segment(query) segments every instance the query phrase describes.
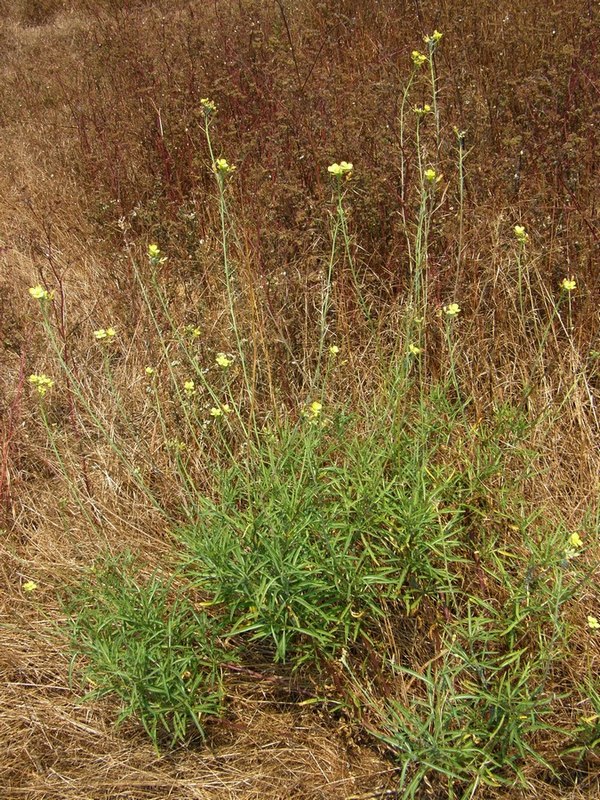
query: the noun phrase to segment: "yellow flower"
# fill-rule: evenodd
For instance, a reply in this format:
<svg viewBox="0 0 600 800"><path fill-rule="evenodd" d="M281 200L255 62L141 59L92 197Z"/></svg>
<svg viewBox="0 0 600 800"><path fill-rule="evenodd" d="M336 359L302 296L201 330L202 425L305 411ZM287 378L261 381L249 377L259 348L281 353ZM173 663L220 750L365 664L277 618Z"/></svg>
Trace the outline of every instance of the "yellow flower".
<svg viewBox="0 0 600 800"><path fill-rule="evenodd" d="M437 30L435 30L431 36L428 35L424 36L424 42L431 46L436 44L440 41L443 36L444 35Z"/></svg>
<svg viewBox="0 0 600 800"><path fill-rule="evenodd" d="M329 353L334 356L340 353L340 349L338 346L334 344L329 347Z"/></svg>
<svg viewBox="0 0 600 800"><path fill-rule="evenodd" d="M340 163L334 163L328 166L328 172L333 175L339 178L346 176L346 178L350 178L353 170L353 164L345 161L341 161Z"/></svg>
<svg viewBox="0 0 600 800"><path fill-rule="evenodd" d="M599 630L600 628L600 623L596 617L588 614L587 619L587 623L589 628L593 630Z"/></svg>
<svg viewBox="0 0 600 800"><path fill-rule="evenodd" d="M413 343L409 343L409 349L410 353L414 355L418 355L422 352L422 348L419 347Z"/></svg>
<svg viewBox="0 0 600 800"><path fill-rule="evenodd" d="M418 68L420 67L428 60L426 55L417 50L413 50L411 54L411 58L414 65Z"/></svg>
<svg viewBox="0 0 600 800"><path fill-rule="evenodd" d="M455 317L460 313L461 309L458 303L451 303L443 307L443 310L446 315L450 317Z"/></svg>
<svg viewBox="0 0 600 800"><path fill-rule="evenodd" d="M30 593L34 592L38 588L37 584L33 581L26 581L22 586L23 590L28 593Z"/></svg>
<svg viewBox="0 0 600 800"><path fill-rule="evenodd" d="M144 371L147 376L153 376L155 373L155 371L153 367L149 366L147 366Z"/></svg>
<svg viewBox="0 0 600 800"><path fill-rule="evenodd" d="M187 325L184 330L193 340L200 337L202 332L200 327L192 325Z"/></svg>
<svg viewBox="0 0 600 800"><path fill-rule="evenodd" d="M322 404L318 401L314 401L307 406L302 412L302 415L306 417L310 420L316 420L321 413L322 409Z"/></svg>
<svg viewBox="0 0 600 800"><path fill-rule="evenodd" d="M233 359L229 357L224 353L217 353L216 360L216 364L224 369L230 367L233 362Z"/></svg>
<svg viewBox="0 0 600 800"><path fill-rule="evenodd" d="M441 180L441 175L438 175L434 169L430 168L424 171L424 176L427 181L431 183L438 182Z"/></svg>
<svg viewBox="0 0 600 800"><path fill-rule="evenodd" d="M225 404L222 406L222 410L224 414L230 414L232 410L229 404Z"/></svg>
<svg viewBox="0 0 600 800"><path fill-rule="evenodd" d="M233 165L230 165L225 158L217 158L213 166L213 171L217 174L222 175L226 175L231 173L237 168Z"/></svg>
<svg viewBox="0 0 600 800"><path fill-rule="evenodd" d="M577 532L573 532L569 537L569 544L575 548L579 548L583 547L583 542Z"/></svg>
<svg viewBox="0 0 600 800"><path fill-rule="evenodd" d="M51 389L54 385L54 381L44 374L31 374L28 379L29 383L36 388L39 394L44 397L49 389Z"/></svg>
<svg viewBox="0 0 600 800"><path fill-rule="evenodd" d="M150 262L153 266L156 266L165 262L166 262L167 258L162 255L160 250L157 244L149 244L147 251L148 258Z"/></svg>
<svg viewBox="0 0 600 800"><path fill-rule="evenodd" d="M525 244L529 237L526 231L524 226L520 225L515 225L513 230L516 237L520 244Z"/></svg>
<svg viewBox="0 0 600 800"><path fill-rule="evenodd" d="M425 105L421 107L419 106L415 106L413 110L415 111L413 112L419 116L421 116L427 114L431 112L431 106L428 104L423 104Z"/></svg>
<svg viewBox="0 0 600 800"><path fill-rule="evenodd" d="M216 104L208 98L201 98L200 103L201 109L205 116L209 116L216 112L217 108Z"/></svg>
<svg viewBox="0 0 600 800"><path fill-rule="evenodd" d="M220 407L212 407L210 410L210 414L211 416L216 418L222 416L223 412Z"/></svg>
<svg viewBox="0 0 600 800"><path fill-rule="evenodd" d="M114 327L110 327L106 329L102 328L97 330L93 332L93 335L96 340L109 340L113 339L116 335L116 331Z"/></svg>
<svg viewBox="0 0 600 800"><path fill-rule="evenodd" d="M54 295L54 292L49 292L42 286L39 284L31 288L30 287L28 291L31 297L35 299L41 300L45 300L52 299Z"/></svg>
<svg viewBox="0 0 600 800"><path fill-rule="evenodd" d="M193 380L187 380L184 384L184 392L189 396L193 395L195 392L195 384Z"/></svg>
<svg viewBox="0 0 600 800"><path fill-rule="evenodd" d="M301 411L301 415L308 419L310 421L315 421L320 415L323 407L320 401L314 401L309 404Z"/></svg>
<svg viewBox="0 0 600 800"><path fill-rule="evenodd" d="M576 280L572 277L570 278L564 278L561 283L561 288L566 291L570 292L576 289Z"/></svg>

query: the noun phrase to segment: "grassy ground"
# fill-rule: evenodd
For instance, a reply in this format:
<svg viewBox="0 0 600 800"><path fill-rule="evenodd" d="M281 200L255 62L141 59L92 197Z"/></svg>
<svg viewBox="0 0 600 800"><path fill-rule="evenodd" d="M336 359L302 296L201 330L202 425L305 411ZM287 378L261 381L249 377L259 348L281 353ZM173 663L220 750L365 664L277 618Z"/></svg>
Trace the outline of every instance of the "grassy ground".
<svg viewBox="0 0 600 800"><path fill-rule="evenodd" d="M598 9L586 0L423 2L380 0L238 2L24 0L1 3L0 139L1 502L0 795L9 798L355 798L589 798L600 794L600 599L598 588L599 219L597 197Z"/></svg>

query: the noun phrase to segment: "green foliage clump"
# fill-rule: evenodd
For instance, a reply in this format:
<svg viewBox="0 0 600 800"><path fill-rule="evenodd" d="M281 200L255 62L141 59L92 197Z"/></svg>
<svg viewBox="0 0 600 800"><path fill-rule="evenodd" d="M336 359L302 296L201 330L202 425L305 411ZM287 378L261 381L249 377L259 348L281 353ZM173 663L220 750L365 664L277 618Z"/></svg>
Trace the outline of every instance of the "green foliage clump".
<svg viewBox="0 0 600 800"><path fill-rule="evenodd" d="M73 667L85 658L82 679L91 687L89 698L117 695L123 705L117 722L133 717L138 718L156 747L164 741L171 746L187 741L194 732L205 738L205 721L221 715L224 705L222 673L223 653L219 648L214 625L205 614L200 613L167 582L155 575L144 581L135 575L131 558L111 559L73 592L66 601L73 653Z"/></svg>
<svg viewBox="0 0 600 800"><path fill-rule="evenodd" d="M401 764L399 789L406 800L419 797L434 775L446 787L450 798L471 798L479 785L496 787L525 781L521 765L532 759L552 773L552 768L535 747L537 733L551 731L552 704L548 695L535 688L536 664L529 663L523 651L497 656L488 655L484 661L463 660L460 651L451 648L440 664L429 665L422 674L404 670L415 684L409 705L396 700L390 701L382 714L382 725L377 735L392 748Z"/></svg>
<svg viewBox="0 0 600 800"><path fill-rule="evenodd" d="M345 645L371 636L393 605L411 615L424 597L452 593L455 571L451 566L460 561L460 506L449 501L458 483L454 475L434 466L432 452L419 452L408 431L394 438L383 432L357 435L342 424L331 439L322 431L300 427L284 430L242 465L235 465L220 475L219 499L203 503L196 525L181 531L188 551L184 558L188 576L220 605L233 633L251 633L254 639L272 643L276 662L334 655Z"/></svg>

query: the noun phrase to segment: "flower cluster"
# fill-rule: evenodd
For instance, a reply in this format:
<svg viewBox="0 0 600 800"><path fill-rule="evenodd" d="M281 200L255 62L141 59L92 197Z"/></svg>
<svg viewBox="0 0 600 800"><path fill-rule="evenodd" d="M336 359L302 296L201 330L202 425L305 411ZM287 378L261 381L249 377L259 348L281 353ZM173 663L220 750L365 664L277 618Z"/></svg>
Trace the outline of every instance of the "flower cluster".
<svg viewBox="0 0 600 800"><path fill-rule="evenodd" d="M422 106L414 106L413 110L417 117L421 117L427 114L431 113L431 107L429 104L425 104Z"/></svg>
<svg viewBox="0 0 600 800"><path fill-rule="evenodd" d="M196 391L196 389L194 381L190 379L185 382L183 386L184 392L186 396L190 397L194 395Z"/></svg>
<svg viewBox="0 0 600 800"><path fill-rule="evenodd" d="M513 230L517 240L521 245L525 245L529 237L523 225L515 225Z"/></svg>
<svg viewBox="0 0 600 800"><path fill-rule="evenodd" d="M443 34L435 29L432 35L425 35L422 40L427 44L431 52L433 51L443 36Z"/></svg>
<svg viewBox="0 0 600 800"><path fill-rule="evenodd" d="M230 414L232 409L228 404L222 404L224 405L212 407L210 410L211 417L216 418L226 415Z"/></svg>
<svg viewBox="0 0 600 800"><path fill-rule="evenodd" d="M152 266L157 266L161 264L166 262L167 258L163 256L157 244L149 244L148 246L147 253L149 261Z"/></svg>
<svg viewBox="0 0 600 800"><path fill-rule="evenodd" d="M570 292L576 289L576 282L572 275L570 278L564 278L561 283L561 287L565 292Z"/></svg>
<svg viewBox="0 0 600 800"><path fill-rule="evenodd" d="M444 314L449 317L456 317L460 313L461 309L458 303L453 302L443 307Z"/></svg>
<svg viewBox="0 0 600 800"><path fill-rule="evenodd" d="M333 356L335 356L339 354L340 350L339 346L338 346L334 344L329 347L329 353Z"/></svg>
<svg viewBox="0 0 600 800"><path fill-rule="evenodd" d="M442 176L436 172L433 168L429 168L424 171L424 176L426 180L430 183L437 183L441 180Z"/></svg>
<svg viewBox="0 0 600 800"><path fill-rule="evenodd" d="M587 617L587 621L588 627L592 630L600 630L600 623L598 619L594 616L592 615L588 615Z"/></svg>
<svg viewBox="0 0 600 800"><path fill-rule="evenodd" d="M579 556L584 544L580 536L576 531L568 537L568 546L565 548L564 557L567 562Z"/></svg>
<svg viewBox="0 0 600 800"><path fill-rule="evenodd" d="M184 330L186 334L188 334L191 339L196 339L200 337L202 332L201 328L199 326L195 326L190 324L185 326Z"/></svg>
<svg viewBox="0 0 600 800"><path fill-rule="evenodd" d="M116 328L110 327L105 329L103 328L97 330L93 332L93 335L96 340L101 341L101 340L112 341L116 335Z"/></svg>
<svg viewBox="0 0 600 800"><path fill-rule="evenodd" d="M205 117L209 117L217 111L217 107L214 102L207 98L202 98L200 101L200 106L203 113Z"/></svg>
<svg viewBox="0 0 600 800"><path fill-rule="evenodd" d="M322 411L323 405L318 401L314 401L305 408L301 412L303 416L312 421L316 420L320 415Z"/></svg>
<svg viewBox="0 0 600 800"><path fill-rule="evenodd" d="M345 161L341 161L340 163L334 163L328 166L328 172L334 176L338 178L346 177L346 179L350 179L352 175L353 169L353 164Z"/></svg>
<svg viewBox="0 0 600 800"><path fill-rule="evenodd" d="M417 50L413 50L411 54L411 59L415 67L418 68L422 66L428 59L426 55Z"/></svg>
<svg viewBox="0 0 600 800"><path fill-rule="evenodd" d="M39 284L35 286L28 289L28 293L35 299L42 300L52 300L54 296L54 291L49 292L42 286Z"/></svg>
<svg viewBox="0 0 600 800"><path fill-rule="evenodd" d="M233 363L233 358L222 352L217 354L215 361L217 365L224 369L229 368Z"/></svg>
<svg viewBox="0 0 600 800"><path fill-rule="evenodd" d="M24 583L23 583L22 587L25 592L27 593L31 593L37 590L38 586L37 585L34 581L28 581Z"/></svg>
<svg viewBox="0 0 600 800"><path fill-rule="evenodd" d="M213 165L213 170L217 175L221 176L225 176L232 173L237 168L233 165L230 165L225 158L217 158Z"/></svg>
<svg viewBox="0 0 600 800"><path fill-rule="evenodd" d="M49 389L51 389L54 385L54 381L44 374L31 374L28 379L29 383L36 388L40 396L44 397Z"/></svg>

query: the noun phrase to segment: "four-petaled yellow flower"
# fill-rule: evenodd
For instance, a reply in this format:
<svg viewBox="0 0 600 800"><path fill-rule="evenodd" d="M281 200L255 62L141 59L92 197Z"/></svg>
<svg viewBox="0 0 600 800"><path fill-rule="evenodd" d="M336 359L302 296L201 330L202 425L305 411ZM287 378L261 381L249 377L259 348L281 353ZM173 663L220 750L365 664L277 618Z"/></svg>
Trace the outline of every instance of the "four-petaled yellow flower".
<svg viewBox="0 0 600 800"><path fill-rule="evenodd" d="M230 165L225 158L217 158L213 166L213 170L216 174L221 175L226 175L231 173L237 168L233 165Z"/></svg>
<svg viewBox="0 0 600 800"><path fill-rule="evenodd" d="M569 537L569 543L572 547L579 548L583 547L583 542L577 532L573 532Z"/></svg>
<svg viewBox="0 0 600 800"><path fill-rule="evenodd" d="M524 226L520 225L515 225L513 230L516 237L520 244L525 244L529 237L526 231Z"/></svg>
<svg viewBox="0 0 600 800"><path fill-rule="evenodd" d="M228 357L226 354L221 352L222 353L218 353L215 360L217 365L225 369L231 366L233 362L233 358Z"/></svg>
<svg viewBox="0 0 600 800"><path fill-rule="evenodd" d="M24 583L23 583L22 587L25 592L30 593L34 592L38 588L37 584L33 581L28 581Z"/></svg>
<svg viewBox="0 0 600 800"><path fill-rule="evenodd" d="M187 380L184 384L184 391L186 395L190 396L194 394L196 390L194 381L192 380Z"/></svg>
<svg viewBox="0 0 600 800"><path fill-rule="evenodd" d="M103 328L97 330L93 332L93 335L96 340L106 340L111 341L116 335L116 328L110 327L105 329Z"/></svg>
<svg viewBox="0 0 600 800"><path fill-rule="evenodd" d="M200 105L203 112L205 116L209 116L216 112L217 108L216 104L208 98L202 98L200 101Z"/></svg>
<svg viewBox="0 0 600 800"><path fill-rule="evenodd" d="M341 161L340 163L334 163L328 166L328 172L333 175L339 178L343 177L350 178L353 170L353 164L345 161Z"/></svg>
<svg viewBox="0 0 600 800"><path fill-rule="evenodd" d="M44 397L49 389L51 389L54 385L54 381L50 378L44 374L31 374L28 379L29 383L36 388L39 394Z"/></svg>
<svg viewBox="0 0 600 800"><path fill-rule="evenodd" d="M334 356L340 353L340 349L338 346L334 344L329 347L329 353Z"/></svg>
<svg viewBox="0 0 600 800"><path fill-rule="evenodd" d="M417 50L413 50L411 54L411 58L414 65L418 68L420 67L428 60L426 55Z"/></svg>
<svg viewBox="0 0 600 800"><path fill-rule="evenodd" d="M570 292L576 289L576 280L572 277L570 278L564 278L561 283L561 288L566 291Z"/></svg>
<svg viewBox="0 0 600 800"><path fill-rule="evenodd" d="M31 288L30 287L28 291L31 297L35 299L42 300L50 300L54 297L54 292L49 292L42 286L39 284Z"/></svg>
<svg viewBox="0 0 600 800"><path fill-rule="evenodd" d="M588 615L587 618L587 623L589 628L593 630L599 630L600 628L600 623L596 617L592 615Z"/></svg>
<svg viewBox="0 0 600 800"><path fill-rule="evenodd" d="M461 309L458 303L451 303L443 307L443 311L447 316L452 317L456 316L460 313Z"/></svg>
<svg viewBox="0 0 600 800"><path fill-rule="evenodd" d="M434 169L430 168L424 171L424 176L427 181L431 183L438 182L441 180L441 175L438 175Z"/></svg>
<svg viewBox="0 0 600 800"><path fill-rule="evenodd" d="M409 349L410 353L414 355L418 355L422 352L422 348L419 347L413 343L409 343Z"/></svg>

